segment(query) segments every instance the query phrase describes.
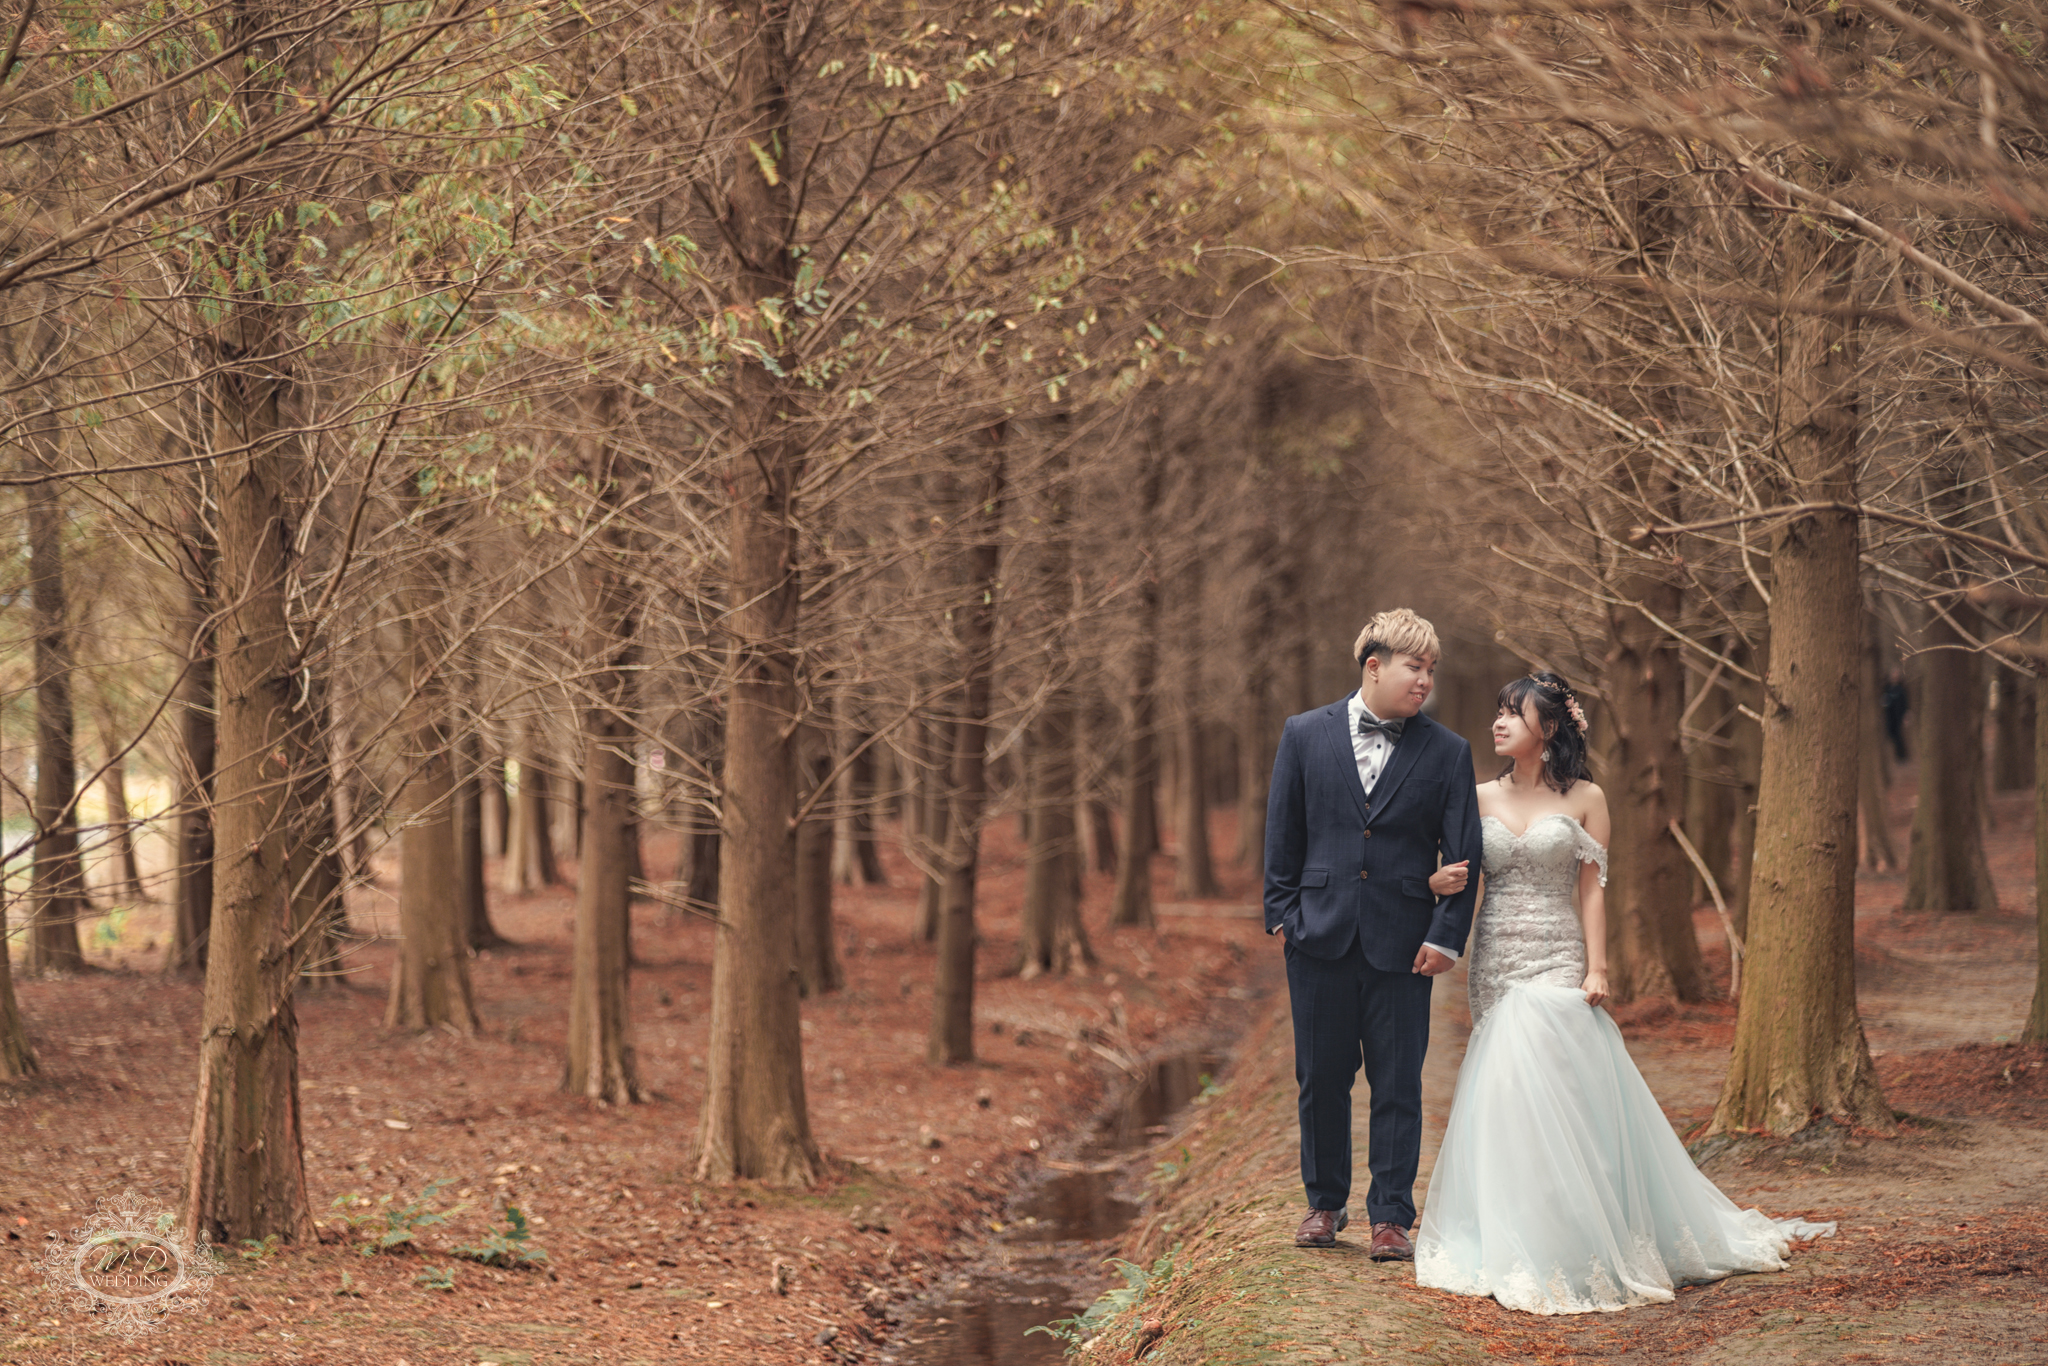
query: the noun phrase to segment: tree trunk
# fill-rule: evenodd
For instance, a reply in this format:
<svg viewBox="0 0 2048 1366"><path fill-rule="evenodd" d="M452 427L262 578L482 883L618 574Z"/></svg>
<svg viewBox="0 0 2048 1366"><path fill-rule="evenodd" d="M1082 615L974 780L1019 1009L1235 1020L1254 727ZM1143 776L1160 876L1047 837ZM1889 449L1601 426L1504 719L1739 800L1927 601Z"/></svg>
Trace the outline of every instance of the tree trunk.
<svg viewBox="0 0 2048 1366"><path fill-rule="evenodd" d="M1855 840L1864 616L1859 576L1859 525L1853 514L1823 512L1792 520L1773 536L1769 671L1765 687L1764 746L1743 984L1733 1054L1710 1131L1766 1129L1779 1135L1800 1131L1820 1117L1888 1132L1892 1127L1858 1015L1854 963ZM1788 479L1771 494L1784 502L1855 502L1858 346L1845 304L1855 262L1854 241L1793 220L1784 226L1784 289L1789 296L1818 290L1833 307L1818 317L1789 307L1777 317L1778 456Z"/></svg>
<svg viewBox="0 0 2048 1366"><path fill-rule="evenodd" d="M1751 679L1738 677L1730 683L1731 698L1741 709L1731 724L1731 761L1736 781L1733 820L1730 835L1731 918L1746 943L1749 896L1757 842L1757 813L1763 763L1764 733L1760 718L1764 713L1764 689ZM1769 626L1763 597L1753 584L1745 588L1745 614L1755 620L1751 633L1753 648L1736 652L1752 673L1768 678L1771 663Z"/></svg>
<svg viewBox="0 0 2048 1366"><path fill-rule="evenodd" d="M1874 871L1895 872L1900 864L1890 832L1888 809L1888 744L1880 702L1883 673L1877 639L1867 623L1861 709L1859 779L1859 835L1863 864Z"/></svg>
<svg viewBox="0 0 2048 1366"><path fill-rule="evenodd" d="M1910 835L1905 911L1995 911L1998 903L1984 847L1985 797L1984 715L1986 690L1981 657L1967 648L1956 626L1977 635L1982 624L1978 611L1958 596L1936 604L1947 611L1931 613L1923 634L1927 649L1921 656L1921 684L1916 704L1919 798Z"/></svg>
<svg viewBox="0 0 2048 1366"><path fill-rule="evenodd" d="M1118 845L1112 813L1107 802L1093 796L1082 799L1081 804L1084 850L1088 860L1088 866L1097 872L1114 873L1119 865Z"/></svg>
<svg viewBox="0 0 2048 1366"><path fill-rule="evenodd" d="M642 1099L629 1028L630 913L633 861L628 842L637 837L637 772L632 748L639 611L627 564L633 549L627 543L625 519L612 515L590 551L588 600L593 604L583 657L596 667L586 684L593 697L583 716L583 834L576 906L567 1053L562 1089L602 1104L630 1104ZM638 474L611 440L617 398L608 390L587 395L583 404L585 466L601 511L616 512Z"/></svg>
<svg viewBox="0 0 2048 1366"><path fill-rule="evenodd" d="M7 921L7 898L0 894L0 1081L16 1080L35 1075L39 1067L14 991L10 945ZM4 794L5 785L0 783L0 794Z"/></svg>
<svg viewBox="0 0 2048 1366"><path fill-rule="evenodd" d="M842 777L842 800L845 810L836 825L832 865L833 880L845 885L887 886L887 876L880 859L874 824L877 787L877 747L871 744L855 752ZM871 741L871 735L856 733L848 736L849 743L858 746Z"/></svg>
<svg viewBox="0 0 2048 1366"><path fill-rule="evenodd" d="M134 905L146 899L140 873L132 819L126 792L126 760L114 757L120 744L109 725L105 735L105 747L109 756L102 779L102 791L107 810L107 827L110 833L115 874L109 884L109 893L114 898Z"/></svg>
<svg viewBox="0 0 2048 1366"><path fill-rule="evenodd" d="M175 863L171 938L164 962L165 972L205 971L214 886L212 803L216 754L214 629L212 619L217 550L204 510L204 480L194 477L179 545L184 594L177 638L185 653L185 668L175 688L182 765L175 831Z"/></svg>
<svg viewBox="0 0 2048 1366"><path fill-rule="evenodd" d="M401 874L398 902L398 944L384 1022L386 1028L413 1031L444 1027L469 1036L478 1026L468 967L456 801L458 757L451 726L452 696L442 662L448 630L442 614L451 589L445 518L414 494L407 497L410 527L425 547L415 560L403 593L412 713L408 722L410 744L402 758L409 771L402 795Z"/></svg>
<svg viewBox="0 0 2048 1366"><path fill-rule="evenodd" d="M289 1242L312 1235L302 1151L293 960L286 941L295 928L289 882L292 785L315 759L308 718L293 708L299 681L288 609L289 556L296 541L293 488L299 449L277 435L280 377L261 360L234 366L233 357L273 354L277 328L255 325L261 305L243 303L240 345L219 348L224 371L213 388L216 450L224 451L218 471L219 582L237 586L232 600L223 604L217 632L218 760L215 778L216 870L185 1207L185 1230L227 1247L274 1234Z"/></svg>
<svg viewBox="0 0 2048 1366"><path fill-rule="evenodd" d="M1205 700L1202 663L1204 654L1201 625L1205 619L1205 588L1204 557L1197 546L1178 577L1181 591L1185 594L1183 632L1187 652L1182 664L1177 769L1179 858L1176 863L1174 889L1176 896L1212 899L1222 892L1215 873L1208 823L1211 778L1203 704ZM1190 488L1191 522L1199 515L1199 488Z"/></svg>
<svg viewBox="0 0 2048 1366"><path fill-rule="evenodd" d="M1244 562L1250 588L1243 619L1241 643L1245 673L1244 690L1239 700L1237 733L1238 791L1238 862L1248 871L1254 887L1264 884L1263 853L1266 809L1276 730L1271 714L1274 597L1269 566L1276 544L1270 525L1261 520L1247 545Z"/></svg>
<svg viewBox="0 0 2048 1366"><path fill-rule="evenodd" d="M843 988L844 978L833 927L833 881L831 873L835 820L814 810L812 815L799 824L796 834L797 918L796 946L800 994L815 998ZM829 737L824 728L807 726L803 797L807 798L829 775L833 766Z"/></svg>
<svg viewBox="0 0 2048 1366"><path fill-rule="evenodd" d="M994 668L994 642L1006 484L1006 424L999 421L987 429L981 486L973 492L974 515L963 520L963 529L971 527L978 539L965 556L967 573L965 601L953 613L959 645L959 669L964 683L954 735L943 893L940 906L933 1013L928 1037L927 1060L935 1066L973 1061L973 1013L977 940L976 905L980 837L988 790L986 764L988 723Z"/></svg>
<svg viewBox="0 0 2048 1366"><path fill-rule="evenodd" d="M1095 960L1080 913L1081 853L1074 795L1075 757L1075 714L1069 697L1055 694L1042 711L1030 733L1026 769L1028 829L1027 870L1021 917L1018 971L1026 980L1044 973L1065 974L1092 966Z"/></svg>
<svg viewBox="0 0 2048 1366"><path fill-rule="evenodd" d="M1158 761L1155 732L1157 655L1160 629L1160 588L1151 552L1152 529L1159 507L1164 460L1161 414L1155 409L1149 420L1138 479L1138 502L1134 512L1146 549L1139 571L1138 608L1132 678L1130 687L1123 820L1116 881L1109 919L1110 925L1150 927L1155 923L1150 856L1157 843L1156 788Z"/></svg>
<svg viewBox="0 0 2048 1366"><path fill-rule="evenodd" d="M510 839L510 804L506 784L505 762L501 757L493 757L481 765L478 774L480 802L481 851L485 858L504 858L509 851Z"/></svg>
<svg viewBox="0 0 2048 1366"><path fill-rule="evenodd" d="M34 648L37 739L33 816L41 835L33 849L26 964L31 972L70 972L84 966L77 923L88 910L76 829L76 770L71 682L75 666L68 623L62 556L62 516L55 481L30 485L26 494ZM30 441L31 448L53 448L53 436ZM51 464L47 450L42 465Z"/></svg>
<svg viewBox="0 0 2048 1366"><path fill-rule="evenodd" d="M293 956L298 965L297 985L323 985L338 982L344 969L345 882L336 817L334 763L337 748L330 740L335 731L328 680L318 669L308 665L301 670L307 747L302 780L292 783L289 808L288 873L294 932L299 944Z"/></svg>
<svg viewBox="0 0 2048 1366"><path fill-rule="evenodd" d="M517 756L518 778L511 811L511 845L504 866L505 890L516 895L560 884L550 820L550 777L543 764L538 721L528 718L522 729L522 746Z"/></svg>
<svg viewBox="0 0 2048 1366"><path fill-rule="evenodd" d="M2036 984L2021 1042L2033 1044L2048 1044L2048 662L2036 663L2039 670L2032 687L2034 705L2035 811L2034 815L2035 847L2037 942ZM2048 647L2048 617L2036 628L2035 639L2041 646Z"/></svg>
<svg viewBox="0 0 2048 1366"><path fill-rule="evenodd" d="M731 368L728 456L730 623L734 655L728 696L719 931L714 956L709 1054L697 1174L699 1179L753 1178L777 1185L807 1185L818 1179L821 1161L807 1115L795 965L794 812L797 781L792 720L805 712L797 678L800 594L797 490L805 463L800 426L802 391L762 366L737 356ZM788 297L794 271L795 207L789 178L763 170L799 158L790 141L789 67L799 49L787 0L744 0L732 8L735 45L728 97L750 129L736 153L721 213L726 243L739 262L734 301L750 305L765 297Z"/></svg>
<svg viewBox="0 0 2048 1366"><path fill-rule="evenodd" d="M1046 972L1061 974L1084 969L1095 961L1079 911L1083 869L1076 791L1077 702L1072 678L1073 546L1070 527L1074 492L1071 457L1062 444L1047 467L1042 524L1044 543L1031 603L1045 637L1042 660L1048 676L1047 696L1026 738L1024 770L1027 868L1022 908L1017 969L1026 980Z"/></svg>
<svg viewBox="0 0 2048 1366"><path fill-rule="evenodd" d="M1683 814L1686 766L1680 727L1685 701L1685 672L1675 644L1649 617L1678 621L1683 597L1676 584L1655 573L1629 573L1617 583L1617 597L1642 608L1615 607L1609 616L1610 653L1606 663L1607 711L1613 722L1616 791L1612 794L1614 889L1609 896L1610 916L1619 920L1624 954L1609 962L1618 999L1661 996L1691 1002L1705 996L1705 971L1692 923L1689 862L1668 829Z"/></svg>
<svg viewBox="0 0 2048 1366"><path fill-rule="evenodd" d="M2032 679L2024 676L2008 665L1996 665L1994 683L1997 702L1996 738L1994 743L1991 785L1995 791L2027 791L2035 786L2036 770L2033 741L2037 707Z"/></svg>
<svg viewBox="0 0 2048 1366"><path fill-rule="evenodd" d="M949 824L953 804L949 788L954 749L953 726L939 718L928 718L919 723L922 741L916 799L919 818L913 848L922 873L912 941L929 944L937 939L944 888L943 860L949 837Z"/></svg>
<svg viewBox="0 0 2048 1366"><path fill-rule="evenodd" d="M481 738L474 727L465 727L457 743L458 764L456 803L460 917L465 925L465 943L470 952L499 947L511 943L496 930L490 919L486 859L491 831L489 794L496 785L502 807L502 783L481 760Z"/></svg>

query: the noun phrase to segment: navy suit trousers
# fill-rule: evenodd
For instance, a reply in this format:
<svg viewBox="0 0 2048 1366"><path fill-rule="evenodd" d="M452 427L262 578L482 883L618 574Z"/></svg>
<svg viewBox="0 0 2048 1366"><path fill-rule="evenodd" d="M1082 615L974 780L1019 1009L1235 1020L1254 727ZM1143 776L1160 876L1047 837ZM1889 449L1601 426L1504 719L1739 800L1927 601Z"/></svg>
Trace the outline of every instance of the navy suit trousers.
<svg viewBox="0 0 2048 1366"><path fill-rule="evenodd" d="M1369 1166L1372 1180L1365 1200L1370 1222L1412 1227L1416 1214L1412 1190L1418 1166L1422 1124L1421 1072L1427 1046L1431 978L1411 971L1387 972L1371 966L1355 937L1346 953L1338 959L1319 958L1287 945L1285 955L1293 1023L1299 1102L1302 1177L1313 1210L1335 1210L1347 1207L1352 1183L1352 1089L1362 1061L1370 1090Z"/></svg>

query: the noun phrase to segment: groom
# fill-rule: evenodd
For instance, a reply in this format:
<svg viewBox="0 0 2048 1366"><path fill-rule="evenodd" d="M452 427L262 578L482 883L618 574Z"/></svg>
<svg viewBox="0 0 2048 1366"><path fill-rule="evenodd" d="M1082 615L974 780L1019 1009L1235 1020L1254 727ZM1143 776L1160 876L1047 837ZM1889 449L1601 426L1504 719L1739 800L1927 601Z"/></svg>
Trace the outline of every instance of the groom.
<svg viewBox="0 0 2048 1366"><path fill-rule="evenodd" d="M1363 672L1361 690L1345 699L1287 720L1279 745L1270 789L1266 844L1265 922L1269 933L1282 934L1293 1019L1303 1178L1311 1210L1295 1235L1299 1247L1330 1247L1347 1224L1352 1177L1351 1092L1362 1058L1371 1094L1368 1212L1374 1261L1412 1259L1413 1191L1421 1140L1421 1071L1427 1043L1431 979L1455 965L1471 925L1477 881L1438 903L1427 884L1440 862L1479 861L1481 837L1470 745L1421 713L1441 650L1433 627L1407 608L1375 615L1353 648Z"/></svg>

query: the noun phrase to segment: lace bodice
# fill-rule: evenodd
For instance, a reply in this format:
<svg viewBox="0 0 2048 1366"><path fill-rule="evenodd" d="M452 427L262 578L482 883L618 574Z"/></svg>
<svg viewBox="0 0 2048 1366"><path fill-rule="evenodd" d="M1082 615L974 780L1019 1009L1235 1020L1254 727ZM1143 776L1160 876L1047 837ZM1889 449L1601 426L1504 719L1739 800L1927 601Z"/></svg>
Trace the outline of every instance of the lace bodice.
<svg viewBox="0 0 2048 1366"><path fill-rule="evenodd" d="M1496 817L1482 817L1484 897L1475 922L1468 988L1474 1028L1509 988L1534 981L1575 988L1584 980L1586 957L1576 898L1580 864L1590 862L1599 868L1601 886L1607 882L1608 852L1570 816L1554 813L1536 818L1520 836Z"/></svg>

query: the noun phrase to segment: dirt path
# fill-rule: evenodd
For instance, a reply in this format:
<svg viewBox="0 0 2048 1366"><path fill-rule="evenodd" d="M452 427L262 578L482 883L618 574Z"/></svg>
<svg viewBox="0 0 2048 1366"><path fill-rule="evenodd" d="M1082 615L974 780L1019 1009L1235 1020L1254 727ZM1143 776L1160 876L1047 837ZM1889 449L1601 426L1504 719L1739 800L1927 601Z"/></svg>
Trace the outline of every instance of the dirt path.
<svg viewBox="0 0 2048 1366"><path fill-rule="evenodd" d="M1902 916L1896 876L1870 876L1859 890L1859 998L1888 1099L1908 1117L1891 1139L1826 1131L1792 1143L1703 1147L1703 1168L1740 1204L1841 1222L1840 1236L1797 1249L1789 1271L1681 1291L1677 1303L1620 1313L1548 1319L1508 1312L1493 1303L1417 1289L1410 1267L1369 1263L1354 1229L1328 1254L1295 1251L1290 1236L1303 1208L1296 1167L1291 1048L1284 1001L1249 1041L1223 1093L1170 1146L1189 1150L1185 1168L1162 1186L1130 1249L1156 1273L1146 1301L1118 1320L1088 1357L1094 1363L1143 1359L1171 1366L1341 1362L1750 1363L1918 1363L1937 1358L1970 1366L2037 1366L2048 1361L2048 1052L2010 1046L2026 1011L2035 973L2030 884L2015 876L2026 825L2007 819L1993 848L2007 911L1967 916ZM1713 1111L1734 1029L1730 1005L1620 1011L1631 1052L1681 1134L1694 1130ZM1437 989L1425 1083L1424 1199L1467 1030L1461 969ZM1366 1134L1366 1095L1361 1081L1354 1132Z"/></svg>

